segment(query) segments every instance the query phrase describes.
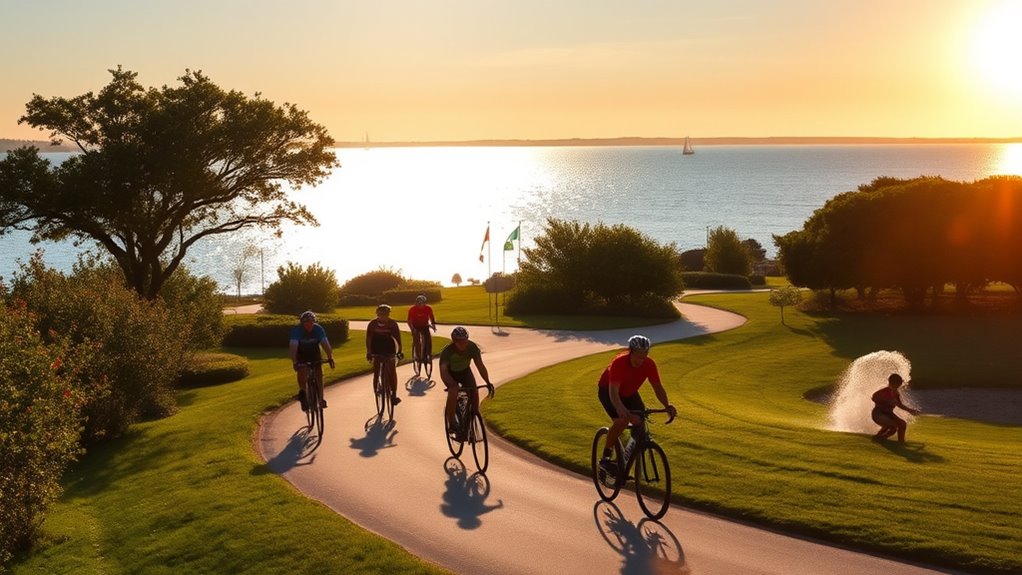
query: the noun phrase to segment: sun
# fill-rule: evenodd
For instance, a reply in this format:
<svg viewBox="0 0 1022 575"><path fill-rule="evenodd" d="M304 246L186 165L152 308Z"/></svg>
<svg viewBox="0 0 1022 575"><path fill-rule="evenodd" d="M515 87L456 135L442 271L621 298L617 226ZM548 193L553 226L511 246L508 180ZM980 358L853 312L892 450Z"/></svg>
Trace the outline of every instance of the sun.
<svg viewBox="0 0 1022 575"><path fill-rule="evenodd" d="M1022 0L1004 0L991 8L982 18L975 34L974 52L977 68L980 74L993 88L1005 92L1005 96L1022 96Z"/></svg>

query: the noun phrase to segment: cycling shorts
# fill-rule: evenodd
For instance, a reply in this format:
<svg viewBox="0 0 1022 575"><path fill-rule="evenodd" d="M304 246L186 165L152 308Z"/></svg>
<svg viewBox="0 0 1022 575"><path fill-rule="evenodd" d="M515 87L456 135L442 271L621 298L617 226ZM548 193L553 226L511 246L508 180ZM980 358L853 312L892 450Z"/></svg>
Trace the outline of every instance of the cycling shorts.
<svg viewBox="0 0 1022 575"><path fill-rule="evenodd" d="M618 413L610 398L609 387L599 387L598 398L609 416L613 419L619 419ZM630 396L620 398L627 410L645 410L645 405L639 393L636 393Z"/></svg>
<svg viewBox="0 0 1022 575"><path fill-rule="evenodd" d="M450 371L450 375L458 382L461 388L474 388L477 384L471 369L471 368L460 371Z"/></svg>

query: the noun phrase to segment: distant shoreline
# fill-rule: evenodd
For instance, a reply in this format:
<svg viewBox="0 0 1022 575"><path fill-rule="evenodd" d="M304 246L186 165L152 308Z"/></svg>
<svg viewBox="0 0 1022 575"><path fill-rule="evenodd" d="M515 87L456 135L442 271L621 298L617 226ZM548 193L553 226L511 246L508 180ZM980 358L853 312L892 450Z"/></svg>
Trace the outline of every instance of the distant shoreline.
<svg viewBox="0 0 1022 575"><path fill-rule="evenodd" d="M621 137L619 138L581 138L536 140L516 139L497 140L374 142L335 142L335 148L413 147L537 147L600 146L682 146L685 138L649 137ZM693 147L724 145L814 145L897 144L985 144L1022 143L1022 136L1011 138L904 138L882 137L717 137L689 138Z"/></svg>
<svg viewBox="0 0 1022 575"><path fill-rule="evenodd" d="M524 139L508 139L448 141L336 142L334 148L440 147L556 147L609 146L682 146L685 138L651 137L621 137L617 138L580 138L532 140ZM1022 143L1022 136L1011 138L904 138L882 137L708 137L690 138L691 144L695 147L727 145L830 145L929 144L991 144ZM0 139L0 153L26 146L35 146L42 152L67 152L78 151L77 147L65 144L54 146L47 141Z"/></svg>

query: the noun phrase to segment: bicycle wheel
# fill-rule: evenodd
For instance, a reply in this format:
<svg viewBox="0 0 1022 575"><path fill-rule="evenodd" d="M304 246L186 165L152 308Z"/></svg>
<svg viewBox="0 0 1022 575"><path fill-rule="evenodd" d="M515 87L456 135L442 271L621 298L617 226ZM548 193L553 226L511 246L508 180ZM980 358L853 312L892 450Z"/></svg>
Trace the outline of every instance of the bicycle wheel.
<svg viewBox="0 0 1022 575"><path fill-rule="evenodd" d="M394 393L396 393L396 385L393 391L389 384L382 384L381 389L383 396L382 400L384 404L384 409L386 413L387 420L389 421L393 420L394 405L393 401ZM382 411L381 416L382 418Z"/></svg>
<svg viewBox="0 0 1022 575"><path fill-rule="evenodd" d="M318 375L310 378L307 387L310 391L308 400L309 402L309 412L312 416L313 424L310 428L315 429L320 441L322 440L324 428L324 413L322 403L323 393L322 382Z"/></svg>
<svg viewBox="0 0 1022 575"><path fill-rule="evenodd" d="M413 368L416 376L420 378L423 366L423 357L421 344L413 341L413 349L412 353L413 359ZM416 339L420 339L422 335L415 335Z"/></svg>
<svg viewBox="0 0 1022 575"><path fill-rule="evenodd" d="M591 466L592 478L597 491L602 500L609 502L616 498L625 482L623 475L623 466L621 462L622 449L619 440L614 446L612 453L612 460L618 472L616 477L610 478L600 469L600 462L602 458L603 448L606 436L609 431L607 427L598 429L594 436L591 455Z"/></svg>
<svg viewBox="0 0 1022 575"><path fill-rule="evenodd" d="M453 429L449 429L448 428L446 418L444 414L444 423L445 435L450 452L454 457L459 458L464 446L463 442L458 440L453 437L451 432L460 425L456 414Z"/></svg>
<svg viewBox="0 0 1022 575"><path fill-rule="evenodd" d="M315 426L316 421L315 419L316 415L308 402L312 394L309 390L311 386L309 384L312 378L310 377L306 384L306 389L305 394L308 408L305 413L307 420L307 426L310 432L312 431Z"/></svg>
<svg viewBox="0 0 1022 575"><path fill-rule="evenodd" d="M671 492L671 476L668 461L662 448L654 442L648 442L643 448L636 459L635 480L636 493L640 506L646 515L652 519L661 519L669 507Z"/></svg>
<svg viewBox="0 0 1022 575"><path fill-rule="evenodd" d="M480 473L485 473L488 466L488 443L484 423L481 414L476 413L471 417L468 435L468 439L472 447L473 455L478 469Z"/></svg>
<svg viewBox="0 0 1022 575"><path fill-rule="evenodd" d="M433 363L432 356L428 355L423 364L425 376L426 380L431 380L433 371Z"/></svg>
<svg viewBox="0 0 1022 575"><path fill-rule="evenodd" d="M377 413L377 415L381 420L384 412L384 403L383 384L379 366L378 365L374 368L373 389Z"/></svg>

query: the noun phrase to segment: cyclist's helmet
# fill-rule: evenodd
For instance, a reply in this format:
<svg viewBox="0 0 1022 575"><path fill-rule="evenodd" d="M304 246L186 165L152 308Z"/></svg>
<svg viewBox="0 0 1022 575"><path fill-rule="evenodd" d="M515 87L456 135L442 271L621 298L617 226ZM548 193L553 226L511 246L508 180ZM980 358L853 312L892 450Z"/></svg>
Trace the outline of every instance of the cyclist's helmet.
<svg viewBox="0 0 1022 575"><path fill-rule="evenodd" d="M651 342L648 337L641 335L633 335L628 340L628 345L630 350L647 351L651 348Z"/></svg>
<svg viewBox="0 0 1022 575"><path fill-rule="evenodd" d="M307 310L300 315L300 321L305 321L310 319L315 322L317 318L315 313L311 310Z"/></svg>
<svg viewBox="0 0 1022 575"><path fill-rule="evenodd" d="M451 335L452 340L467 340L469 336L468 331L463 327L459 326L452 330Z"/></svg>
<svg viewBox="0 0 1022 575"><path fill-rule="evenodd" d="M378 313L382 311L390 314L391 308L392 307L387 304L381 304L376 308L376 312Z"/></svg>
<svg viewBox="0 0 1022 575"><path fill-rule="evenodd" d="M425 304L427 301L427 297L423 294L421 294L417 296L415 300L416 304Z"/></svg>

